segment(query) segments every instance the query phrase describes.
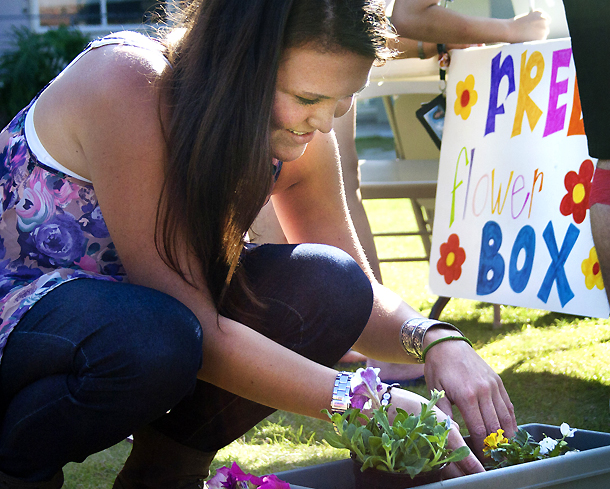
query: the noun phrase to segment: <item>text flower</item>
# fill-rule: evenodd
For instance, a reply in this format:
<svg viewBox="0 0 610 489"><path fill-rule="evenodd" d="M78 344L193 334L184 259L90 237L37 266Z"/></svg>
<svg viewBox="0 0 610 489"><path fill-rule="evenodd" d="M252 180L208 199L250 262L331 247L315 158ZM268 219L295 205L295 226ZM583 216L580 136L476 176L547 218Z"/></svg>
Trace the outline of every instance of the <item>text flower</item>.
<svg viewBox="0 0 610 489"><path fill-rule="evenodd" d="M571 171L567 173L564 179L564 183L567 193L563 198L560 205L560 213L565 216L573 215L574 221L578 224L582 223L585 218L587 209L589 209L589 198L591 187L591 182L594 172L594 166L591 160L587 159L582 162L578 173Z"/></svg>
<svg viewBox="0 0 610 489"><path fill-rule="evenodd" d="M451 234L446 243L441 244L440 249L441 256L437 263L437 270L439 274L443 275L446 283L449 284L460 278L462 270L462 265L465 261L466 255L464 249L459 246L459 237L455 234Z"/></svg>
<svg viewBox="0 0 610 489"><path fill-rule="evenodd" d="M461 116L463 120L466 120L470 115L472 107L477 103L478 96L476 91L474 90L475 80L473 75L468 75L464 81L458 81L456 88L456 92L457 98L454 105L454 110L456 115Z"/></svg>
<svg viewBox="0 0 610 489"><path fill-rule="evenodd" d="M589 253L589 257L582 261L581 268L582 272L585 277L585 285L590 291L595 285L600 290L604 289L604 285L597 253L595 247L592 247Z"/></svg>

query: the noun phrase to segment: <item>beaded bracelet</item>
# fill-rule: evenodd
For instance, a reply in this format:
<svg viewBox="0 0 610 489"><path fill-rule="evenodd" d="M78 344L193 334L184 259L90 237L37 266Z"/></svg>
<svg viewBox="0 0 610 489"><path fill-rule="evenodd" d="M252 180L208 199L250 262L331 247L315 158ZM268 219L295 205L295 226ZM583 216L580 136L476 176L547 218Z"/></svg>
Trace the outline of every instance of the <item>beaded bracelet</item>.
<svg viewBox="0 0 610 489"><path fill-rule="evenodd" d="M391 389L394 388L400 388L400 384L396 383L394 383L389 386L388 386L386 390L382 396L380 402L381 406L388 406L391 402L392 397L391 394Z"/></svg>
<svg viewBox="0 0 610 489"><path fill-rule="evenodd" d="M451 340L461 340L467 342L473 348L473 344L467 337L463 336L446 336L433 341L423 349L422 354L422 359L425 363L425 358L428 351L434 346L440 343Z"/></svg>

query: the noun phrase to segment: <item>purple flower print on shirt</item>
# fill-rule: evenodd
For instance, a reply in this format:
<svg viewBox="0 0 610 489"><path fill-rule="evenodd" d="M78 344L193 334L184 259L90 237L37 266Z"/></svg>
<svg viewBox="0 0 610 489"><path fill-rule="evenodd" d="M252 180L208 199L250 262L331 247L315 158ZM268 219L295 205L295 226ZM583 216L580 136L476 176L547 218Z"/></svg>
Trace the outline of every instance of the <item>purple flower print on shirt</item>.
<svg viewBox="0 0 610 489"><path fill-rule="evenodd" d="M45 179L45 183L48 189L53 196L55 203L58 207L64 208L68 204L79 196L79 189L68 180L55 174L48 174Z"/></svg>
<svg viewBox="0 0 610 489"><path fill-rule="evenodd" d="M24 189L22 199L17 203L16 210L19 230L25 232L31 232L39 225L48 220L55 210L55 201L42 176L40 168L35 168L28 183L28 187Z"/></svg>
<svg viewBox="0 0 610 489"><path fill-rule="evenodd" d="M47 267L68 266L77 261L85 255L88 240L84 236L80 226L71 214L63 213L58 213L49 220L35 229L29 234L21 233L19 240L21 247L21 254L22 258L28 257L38 262L38 264Z"/></svg>
<svg viewBox="0 0 610 489"><path fill-rule="evenodd" d="M91 212L83 214L79 220L80 225L84 231L89 233L96 238L106 238L110 236L108 229L104 220L99 206L96 206Z"/></svg>

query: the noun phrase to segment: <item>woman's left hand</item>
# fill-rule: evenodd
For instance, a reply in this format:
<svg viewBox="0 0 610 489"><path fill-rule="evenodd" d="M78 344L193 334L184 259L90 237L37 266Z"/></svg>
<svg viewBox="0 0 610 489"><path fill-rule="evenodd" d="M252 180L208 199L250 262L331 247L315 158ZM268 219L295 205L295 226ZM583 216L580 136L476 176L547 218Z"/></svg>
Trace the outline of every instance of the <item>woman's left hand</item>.
<svg viewBox="0 0 610 489"><path fill-rule="evenodd" d="M445 397L438 402L437 406L450 416L452 411L451 405L455 404L461 412L473 442L475 453L482 459L483 441L487 435L501 428L511 437L517 429L514 409L501 379L466 341L444 341L436 345L427 352L424 374L429 389L445 390ZM449 330L433 329L426 334L426 342L430 342L441 336L447 336Z"/></svg>

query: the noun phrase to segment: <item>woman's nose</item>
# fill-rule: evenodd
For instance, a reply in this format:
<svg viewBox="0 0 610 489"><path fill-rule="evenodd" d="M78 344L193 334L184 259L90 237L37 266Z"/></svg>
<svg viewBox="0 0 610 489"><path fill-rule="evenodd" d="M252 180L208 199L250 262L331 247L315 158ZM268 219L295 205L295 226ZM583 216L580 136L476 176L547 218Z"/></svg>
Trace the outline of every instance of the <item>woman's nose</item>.
<svg viewBox="0 0 610 489"><path fill-rule="evenodd" d="M354 97L352 96L340 100L337 104L334 115L335 119L341 117L347 113L351 108L353 103Z"/></svg>
<svg viewBox="0 0 610 489"><path fill-rule="evenodd" d="M312 113L308 119L309 125L323 133L329 133L332 129L332 124L334 116L335 111L335 107L330 107L320 107Z"/></svg>

